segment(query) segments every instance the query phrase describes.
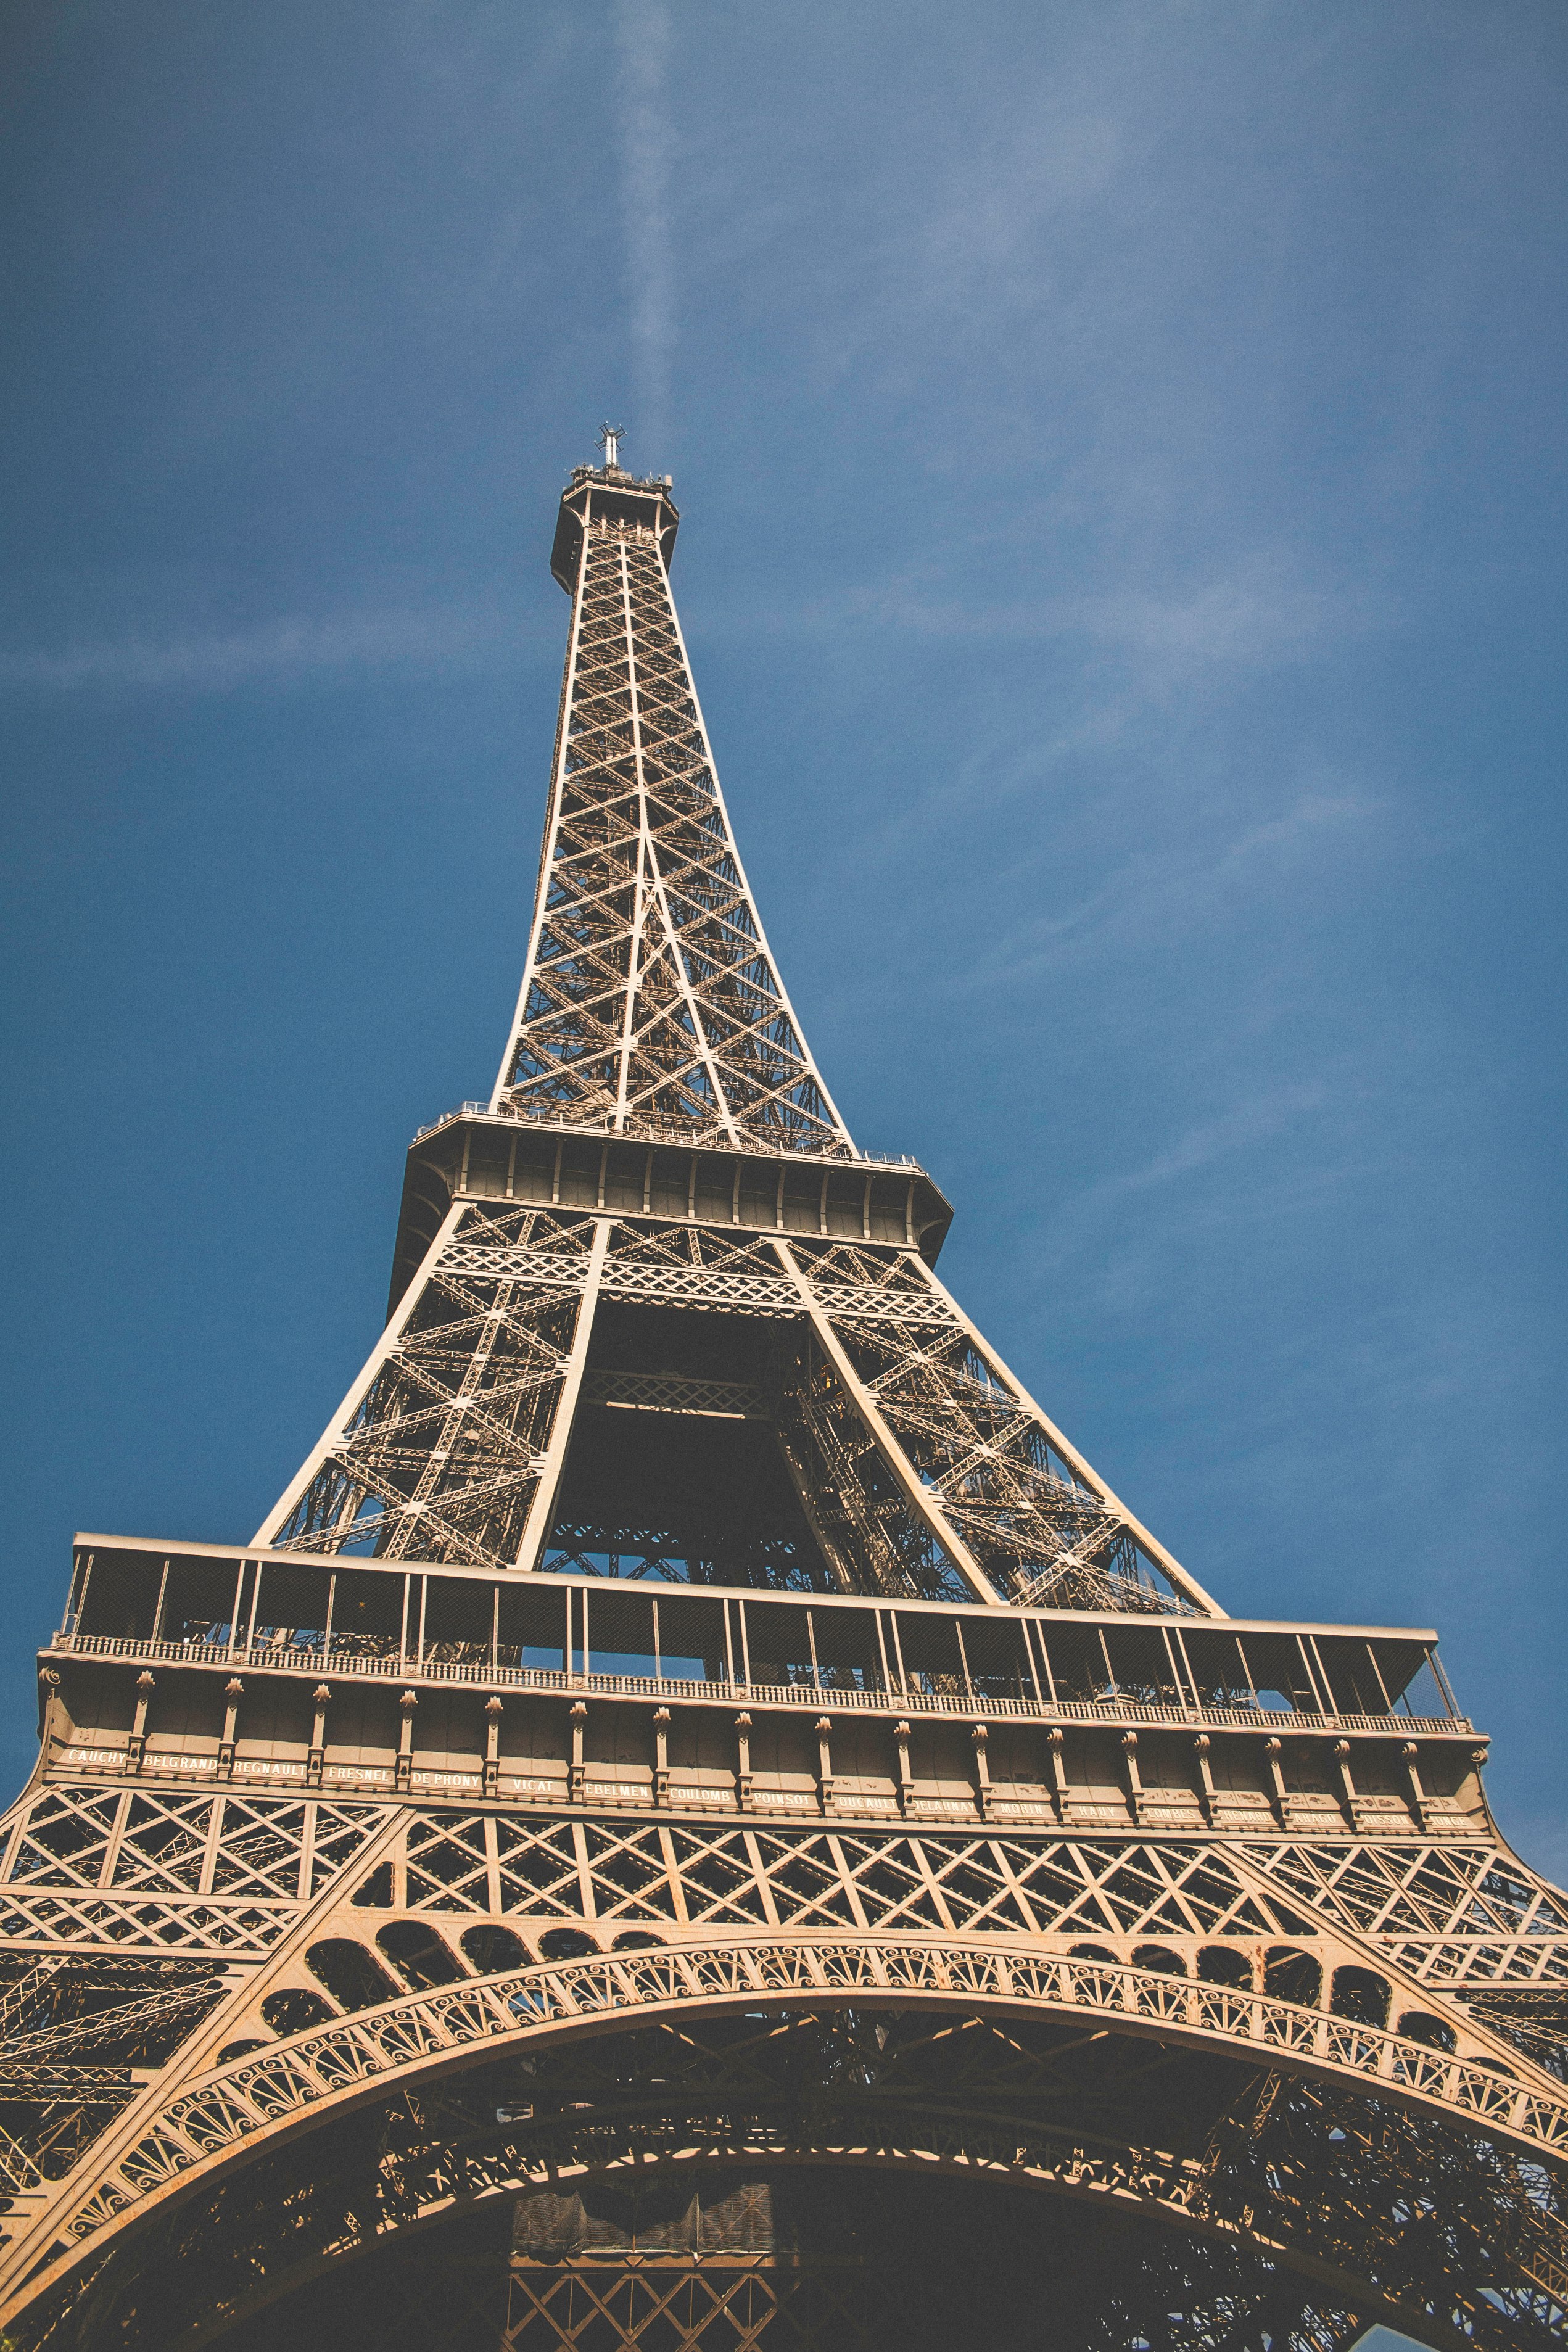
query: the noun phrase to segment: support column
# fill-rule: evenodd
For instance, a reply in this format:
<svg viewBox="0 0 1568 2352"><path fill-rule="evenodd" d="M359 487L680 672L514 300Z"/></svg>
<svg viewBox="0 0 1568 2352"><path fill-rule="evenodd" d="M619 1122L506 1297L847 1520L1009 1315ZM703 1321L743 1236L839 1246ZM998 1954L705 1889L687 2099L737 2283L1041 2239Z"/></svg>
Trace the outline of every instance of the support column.
<svg viewBox="0 0 1568 2352"><path fill-rule="evenodd" d="M52 1668L45 1667L39 1671L40 1700L40 1741L46 1763L49 1759L52 1740L55 1735L57 1706L60 1684L59 1673Z"/></svg>
<svg viewBox="0 0 1568 2352"><path fill-rule="evenodd" d="M1264 1741L1264 1753L1276 1815L1282 1828L1288 1826L1288 1797L1281 1765L1282 1741L1278 1736L1271 1736Z"/></svg>
<svg viewBox="0 0 1568 2352"><path fill-rule="evenodd" d="M1489 1748L1485 1746L1479 1746L1469 1751L1469 1762L1475 1773L1478 1792L1484 1814L1489 1821L1489 1810L1481 1776L1489 1759Z"/></svg>
<svg viewBox="0 0 1568 2352"><path fill-rule="evenodd" d="M584 1283L545 1453L539 1460L538 1478L515 1565L525 1571L537 1568L553 1516L584 1373L611 1225L607 1217L596 1221L589 1249Z"/></svg>
<svg viewBox="0 0 1568 2352"><path fill-rule="evenodd" d="M499 1792L499 1737L503 1704L499 1696L493 1695L486 1701L486 1748L483 1772L483 1789L485 1796L494 1798Z"/></svg>
<svg viewBox="0 0 1568 2352"><path fill-rule="evenodd" d="M138 1677L136 1683L137 1698L132 1728L127 1747L125 1769L129 1773L140 1772L145 1753L147 1718L151 1697L155 1687L155 1679L150 1671L144 1671Z"/></svg>
<svg viewBox="0 0 1568 2352"><path fill-rule="evenodd" d="M739 1810L749 1812L752 1808L752 1776L751 1760L750 1736L752 1718L749 1713L742 1711L734 1717L737 1750L737 1799Z"/></svg>
<svg viewBox="0 0 1568 2352"><path fill-rule="evenodd" d="M1414 1811L1418 1822L1424 1829L1429 1830L1433 1825L1428 1816L1427 1801L1419 1769L1419 1751L1415 1741L1406 1741L1401 1748L1401 1754L1409 1784Z"/></svg>
<svg viewBox="0 0 1568 2352"><path fill-rule="evenodd" d="M579 1698L570 1707L571 1751L568 1796L570 1803L580 1804L584 1801L585 1771L584 1752L584 1733L587 1710L585 1704Z"/></svg>
<svg viewBox="0 0 1568 2352"><path fill-rule="evenodd" d="M1205 1821L1211 1828L1215 1824L1215 1792L1210 1759L1211 1740L1208 1733L1198 1733L1193 1742L1200 1785L1200 1801Z"/></svg>
<svg viewBox="0 0 1568 2352"><path fill-rule="evenodd" d="M405 1689L398 1701L401 1717L399 1748L395 1770L395 1787L400 1791L407 1791L411 1786L412 1762L412 1745L414 1715L418 1704L417 1694L412 1689Z"/></svg>
<svg viewBox="0 0 1568 2352"><path fill-rule="evenodd" d="M982 1820L989 1821L993 1818L994 1796L988 1764L988 1727L983 1723L976 1722L972 1728L972 1738L974 1748L976 1800Z"/></svg>
<svg viewBox="0 0 1568 2352"><path fill-rule="evenodd" d="M226 1712L218 1755L217 1773L220 1780L232 1781L235 1766L238 1702L244 1696L244 1684L238 1676L230 1677L225 1687Z"/></svg>
<svg viewBox="0 0 1568 2352"><path fill-rule="evenodd" d="M908 1502L979 1601L996 1605L1003 1600L969 1548L951 1522L937 1495L921 1479L886 1421L875 1398L861 1380L787 1243L775 1239L773 1246L806 1308L816 1338L827 1357Z"/></svg>
<svg viewBox="0 0 1568 2352"><path fill-rule="evenodd" d="M655 1741L655 1759L653 1801L657 1807L668 1807L669 1800L668 1734L671 1716L668 1706L659 1706L654 1712Z"/></svg>
<svg viewBox="0 0 1568 2352"><path fill-rule="evenodd" d="M368 1391L399 1342L441 1255L468 1205L461 1197L454 1197L420 1266L350 1390L314 1447L258 1528L253 1542L261 1547L275 1543L346 1432L352 1429ZM336 1549L347 1528L321 1530L321 1549Z"/></svg>
<svg viewBox="0 0 1568 2352"><path fill-rule="evenodd" d="M1123 1770L1131 1812L1134 1822L1142 1823L1143 1816L1143 1792L1138 1759L1138 1733L1130 1728L1121 1735Z"/></svg>
<svg viewBox="0 0 1568 2352"><path fill-rule="evenodd" d="M817 1718L815 1726L818 1745L818 1794L820 1809L825 1815L832 1810L834 1787L831 1754L831 1719L825 1715Z"/></svg>
<svg viewBox="0 0 1568 2352"><path fill-rule="evenodd" d="M1047 1732L1046 1744L1051 1776L1053 1799L1058 1822L1066 1825L1069 1818L1069 1802L1064 1755L1064 1732L1058 1727L1053 1727Z"/></svg>
<svg viewBox="0 0 1568 2352"><path fill-rule="evenodd" d="M1357 1794L1350 1760L1352 1751L1349 1740L1342 1738L1334 1743L1332 1753L1337 1764L1346 1817L1352 1829L1359 1828Z"/></svg>
<svg viewBox="0 0 1568 2352"><path fill-rule="evenodd" d="M898 1794L900 1812L907 1817L913 1811L914 1789L910 1760L911 1727L907 1721L899 1720L893 1727L898 1769Z"/></svg>
<svg viewBox="0 0 1568 2352"><path fill-rule="evenodd" d="M311 1738L307 1760L306 1782L308 1787L318 1789L321 1786L324 1768L324 1733L326 1714L332 1694L325 1683L317 1686L312 1695L314 1713Z"/></svg>
<svg viewBox="0 0 1568 2352"><path fill-rule="evenodd" d="M1191 1601L1202 1617L1222 1620L1228 1614L1139 1520L1045 1412L931 1269L917 1257L911 1262L929 1291L942 1303L989 1370L1040 1430L1049 1445L1107 1507L1123 1517L1131 1538L1178 1591Z"/></svg>

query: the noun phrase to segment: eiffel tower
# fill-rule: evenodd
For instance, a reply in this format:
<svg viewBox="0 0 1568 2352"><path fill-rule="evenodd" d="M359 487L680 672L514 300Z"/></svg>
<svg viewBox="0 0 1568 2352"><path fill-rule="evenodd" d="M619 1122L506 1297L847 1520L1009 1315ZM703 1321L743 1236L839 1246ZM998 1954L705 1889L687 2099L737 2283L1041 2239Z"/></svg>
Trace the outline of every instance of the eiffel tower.
<svg viewBox="0 0 1568 2352"><path fill-rule="evenodd" d="M493 1094L422 1129L409 1150L386 1326L317 1444L248 1544L79 1535L60 1629L40 1657L40 1755L0 1847L0 2165L5 2187L2 2336L10 2352L837 2352L988 2346L1049 2352L1337 2352L1381 2320L1432 2347L1558 2347L1567 2338L1568 1907L1500 1838L1481 1785L1486 1744L1454 1699L1429 1630L1232 1617L1111 1492L971 1322L936 1274L951 1208L921 1165L858 1150L810 1054L766 940L731 835L668 580L679 520L668 478L635 478L611 436L563 493L551 565L572 613L542 862L521 998Z"/></svg>

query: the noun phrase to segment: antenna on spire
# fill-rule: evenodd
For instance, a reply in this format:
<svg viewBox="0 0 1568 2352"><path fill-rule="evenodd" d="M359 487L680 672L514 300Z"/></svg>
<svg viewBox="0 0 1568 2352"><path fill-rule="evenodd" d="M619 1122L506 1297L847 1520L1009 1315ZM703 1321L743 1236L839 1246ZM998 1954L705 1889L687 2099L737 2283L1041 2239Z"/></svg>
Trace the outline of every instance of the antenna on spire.
<svg viewBox="0 0 1568 2352"><path fill-rule="evenodd" d="M618 440L625 428L611 425L606 420L602 426L598 438L604 453L604 461L606 470L616 469L618 465Z"/></svg>

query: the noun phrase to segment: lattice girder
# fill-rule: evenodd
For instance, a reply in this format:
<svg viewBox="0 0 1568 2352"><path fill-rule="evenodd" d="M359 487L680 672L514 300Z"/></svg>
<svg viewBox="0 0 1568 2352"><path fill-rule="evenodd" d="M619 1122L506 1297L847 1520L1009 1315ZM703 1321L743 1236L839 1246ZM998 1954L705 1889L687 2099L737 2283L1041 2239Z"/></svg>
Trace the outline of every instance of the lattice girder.
<svg viewBox="0 0 1568 2352"><path fill-rule="evenodd" d="M1297 2116L1322 2112L1314 2081L1335 2085L1334 2134L1350 2126L1363 2151L1357 2180L1362 2230L1370 2226L1365 2159L1414 2105L1552 2165L1554 2135L1568 2147L1568 2110L1456 2056L1234 1988L1178 1981L1152 1969L1050 1957L1026 1938L774 1935L763 1940L687 1941L677 1927L659 1948L510 1972L406 1997L212 2068L193 2042L184 2090L160 2084L105 2142L47 2227L96 2252L236 2159L252 2162L273 2134L321 2129L394 2077L399 2098L436 2094L464 2056L529 2053L531 2082L558 2033L578 2045L585 2021L672 2019L688 2069L713 2020L756 2010L844 2015L852 2037L888 2009L933 2045L982 2030L996 2053L982 2084L963 2063L952 2078L948 2123L917 2125L894 2068L885 2087L902 2116L896 2158L880 2137L839 2147L840 2158L973 2164L981 2143L994 2164L995 2139L974 2141L975 2105L994 2120L999 2098L1036 2097L1056 2060L1029 2055L1027 2020L1060 2015L1076 2022L1066 2050L1142 2042L1170 2064L1185 2047L1300 2080ZM1365 2295L1371 2261L1372 2306L1409 2317L1409 2275L1395 2288L1386 2273L1398 2236L1384 2217L1352 2256L1345 2238L1351 2206L1332 2221L1285 2180L1274 2142L1263 2139L1263 2177L1248 2177L1246 2217L1227 2209L1227 2182L1260 2143L1243 2132L1202 2156L1116 2155L1093 2153L1107 2126L1090 2084L1058 2118L1057 2148L1011 2126L1006 2167L1057 2189L1096 2196L1139 2179L1141 2197L1175 2224L1232 2233ZM274 1985L297 1970L305 1936L353 1927L356 1906L322 1906L265 1973ZM1543 2210L1535 2244L1510 2247L1531 2296L1556 2242ZM243 1997L204 2031L205 2047L246 2022ZM1433 2307L1431 2342L1458 2340L1453 2311ZM811 2147L833 2154L830 2092ZM531 2177L511 2133L507 2178L516 2186ZM546 2178L562 2178L560 2127L552 2126ZM766 2130L741 2140L751 2155L779 2148ZM1448 2164L1486 2179L1474 2150ZM747 2088L731 2069L727 2107ZM667 2106L681 2074L662 2069ZM1087 2044L1077 2021L1102 2026ZM1474 2314L1464 2290L1453 2310ZM617 2130L612 2112L595 2130Z"/></svg>
<svg viewBox="0 0 1568 2352"><path fill-rule="evenodd" d="M853 1148L799 1030L762 930L729 826L656 538L595 521L583 532L544 857L516 1026L499 1077L493 1104L522 1117L567 1118L623 1134L672 1130L845 1157Z"/></svg>
<svg viewBox="0 0 1568 2352"><path fill-rule="evenodd" d="M850 1924L973 1933L999 1903L1026 1931L1109 1939L1203 1938L1251 1929L1284 1939L1319 1919L1373 1940L1423 1985L1468 1996L1489 1988L1568 1991L1568 1904L1493 1843L1418 1840L1219 1841L869 1825L600 1819L584 1828L502 1811L407 1815L410 1856L424 1840L474 1843L477 1872L497 1841L493 1882L468 1902L444 1881L428 1890L442 1908L508 1915L543 1902L546 1916L574 1920L688 1917L694 1925ZM150 1791L58 1783L40 1790L9 1816L0 1923L12 1945L46 1949L80 1940L124 1951L203 1950L257 1958L291 1924L302 1885L319 1892L387 1817L383 1806L310 1798ZM667 1890L660 1911L638 1914L624 1885L595 1881L595 1842L616 1854L646 1856L637 1866ZM1233 1854L1274 1887L1274 1900L1245 1924ZM174 1871L165 1843L143 1849L141 1824L176 1825L190 1860ZM261 1941L245 1941L245 1919L254 1918ZM815 1912L802 1888L826 1890ZM509 1868L512 1854L528 1861L522 1876ZM209 1940L199 1930L235 1923Z"/></svg>
<svg viewBox="0 0 1568 2352"><path fill-rule="evenodd" d="M805 1316L815 1326L781 1415L780 1444L831 1575L845 1590L953 1598L1023 1591L1062 1606L1184 1607L1121 1505L1066 1462L1047 1424L982 1351L915 1251L795 1244L710 1228L458 1202L338 1418L258 1535L277 1549L505 1567L539 1562L599 1297L776 1318L785 1329Z"/></svg>
<svg viewBox="0 0 1568 2352"><path fill-rule="evenodd" d="M238 2290L257 2316L234 2339L243 2352L283 2338L357 2352L394 2341L402 2352L589 2343L605 2352L634 2339L643 2352L692 2341L732 2352L734 2334L711 2335L701 2322L715 2304L768 2325L774 2305L783 2332L762 2337L764 2346L837 2352L895 2343L909 2352L942 2352L979 2326L984 2341L1013 2342L1020 2316L1048 2299L1055 2352L1102 2352L1143 2338L1170 2352L1237 2352L1265 2338L1235 2330L1267 2326L1278 2352L1340 2352L1362 2325L1304 2279L1215 2238L1127 2229L1125 2217L974 2168L965 2181L961 2150L925 2185L905 2169L850 2168L832 2154L816 2169L713 2176L725 2153L719 2141L669 2163L652 2144L637 2147L635 2170L583 2171L563 2140L566 2197L535 2190L511 2218L500 2198L402 2247L436 2134L456 2145L464 2184L494 2179L505 2158L476 2131L477 2097L411 2102L385 2127L404 2154L399 2169L384 2171L388 2226L372 2262L328 2271L281 2304L263 2286ZM616 2237L656 2200L671 2210L671 2192L709 2221L741 2212L742 2235L780 2244L780 2254L684 2254L660 2243L640 2252L631 2274L593 2248L574 2254L565 2272L529 2248L563 2210L588 2200ZM261 2167L247 2189L235 2233L251 2240L277 2207L276 2168ZM319 2191L289 2252L300 2277L332 2228ZM654 2307L675 2298L681 2332L649 2333ZM177 2241L190 2268L203 2267L206 2246L192 2228ZM955 2274L950 2254L954 2239L973 2252L973 2269ZM540 2336L536 2323L552 2313L561 2325ZM233 2290L226 2277L216 2291L227 2310ZM360 2152L344 2148L333 2182ZM801 2251L821 2234L832 2251ZM116 2318L129 2316L123 2278Z"/></svg>
<svg viewBox="0 0 1568 2352"><path fill-rule="evenodd" d="M475 1206L460 1206L448 1216L424 1270L317 1449L270 1516L262 1537L282 1550L448 1559L476 1566L512 1566L529 1540L542 1467L553 1438L563 1453L571 1416L562 1402L595 1244L593 1222L521 1210L503 1221Z"/></svg>

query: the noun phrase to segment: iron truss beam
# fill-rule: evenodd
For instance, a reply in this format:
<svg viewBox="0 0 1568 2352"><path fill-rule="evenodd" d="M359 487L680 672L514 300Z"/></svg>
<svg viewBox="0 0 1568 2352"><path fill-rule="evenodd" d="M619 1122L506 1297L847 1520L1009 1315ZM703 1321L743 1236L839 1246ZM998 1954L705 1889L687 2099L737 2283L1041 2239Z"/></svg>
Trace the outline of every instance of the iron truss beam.
<svg viewBox="0 0 1568 2352"><path fill-rule="evenodd" d="M388 2098L316 2121L310 2166L264 2150L221 2187L202 2179L95 2265L86 2293L58 2291L29 2313L20 2344L63 2352L106 2330L136 2347L138 2283L158 2281L154 2342L201 2343L330 2270L431 2222L519 2196L595 2210L671 2177L834 2172L854 2176L905 2174L983 2188L991 2197L1065 2199L1084 2209L1086 2229L1120 2216L1121 2259L1134 2275L1157 2248L1212 2329L1229 2289L1248 2288L1231 2314L1257 2324L1260 2294L1280 2326L1324 2326L1323 2343L1349 2342L1371 2316L1385 2317L1436 2346L1543 2346L1563 2340L1551 2311L1563 2182L1532 2191L1529 2226L1517 2220L1522 2179L1488 2138L1432 2137L1384 2105L1152 2042L1085 2032L1078 2023L905 2007L781 2008L753 1989L753 2009L574 2040L401 2084ZM1441 2200L1448 2278L1460 2266L1488 2278L1485 2293L1458 2284L1436 2291L1423 2218ZM550 2249L532 2225L534 2286L551 2292ZM1014 2202L1014 2230L1026 2244L1043 2223ZM605 2248L602 2285L625 2263ZM1110 2281L1075 2280L1103 2296Z"/></svg>

